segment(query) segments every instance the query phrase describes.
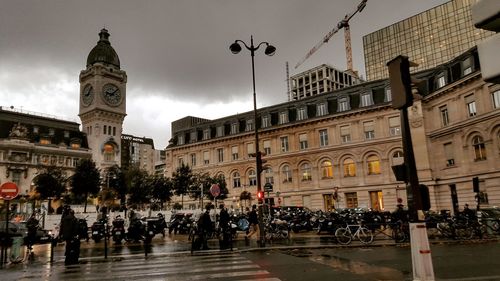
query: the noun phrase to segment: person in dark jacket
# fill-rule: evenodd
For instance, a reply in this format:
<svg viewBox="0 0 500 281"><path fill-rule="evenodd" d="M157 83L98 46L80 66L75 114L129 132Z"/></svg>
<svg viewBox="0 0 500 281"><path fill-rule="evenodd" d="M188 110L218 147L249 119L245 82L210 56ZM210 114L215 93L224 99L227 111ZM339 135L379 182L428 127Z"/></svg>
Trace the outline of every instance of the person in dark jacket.
<svg viewBox="0 0 500 281"><path fill-rule="evenodd" d="M249 228L249 232L245 237L245 239L248 243L248 239L253 235L256 233L259 235L259 224L257 212L256 210L257 206L255 205L253 205L251 210L248 215L248 220L250 225Z"/></svg>
<svg viewBox="0 0 500 281"><path fill-rule="evenodd" d="M208 250L208 243L207 245L209 235L212 231L212 222L210 216L210 206L207 206L205 211L200 217L198 221L198 225L200 237L202 241L202 249L204 250Z"/></svg>
<svg viewBox="0 0 500 281"><path fill-rule="evenodd" d="M229 243L230 237L228 236L232 235L230 231L230 216L227 210L224 205L225 204L220 204L219 209L220 209L219 218L219 225L222 235L222 241L220 241L220 248L223 249L229 247Z"/></svg>
<svg viewBox="0 0 500 281"><path fill-rule="evenodd" d="M27 229L27 247L32 250L32 246L35 244L36 240L36 233L38 229L39 222L36 218L36 214L34 212L27 221L26 223Z"/></svg>
<svg viewBox="0 0 500 281"><path fill-rule="evenodd" d="M79 263L78 262L80 250L80 242L78 236L79 232L78 221L74 215L74 211L69 208L68 214L63 217L61 223L60 231L62 239L66 242L65 259L65 264L68 265Z"/></svg>

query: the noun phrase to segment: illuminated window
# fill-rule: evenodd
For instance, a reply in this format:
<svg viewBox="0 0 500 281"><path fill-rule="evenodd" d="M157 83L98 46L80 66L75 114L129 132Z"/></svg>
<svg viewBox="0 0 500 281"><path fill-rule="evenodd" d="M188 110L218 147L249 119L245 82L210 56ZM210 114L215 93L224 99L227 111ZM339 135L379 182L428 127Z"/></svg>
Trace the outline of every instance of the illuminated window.
<svg viewBox="0 0 500 281"><path fill-rule="evenodd" d="M328 160L326 160L321 163L322 177L323 178L333 178L333 169L332 162Z"/></svg>
<svg viewBox="0 0 500 281"><path fill-rule="evenodd" d="M354 160L351 158L346 158L343 162L344 177L352 177L356 176L356 166Z"/></svg>
<svg viewBox="0 0 500 281"><path fill-rule="evenodd" d="M51 142L50 139L46 138L41 138L40 140L40 144L44 145L48 145L52 143Z"/></svg>
<svg viewBox="0 0 500 281"><path fill-rule="evenodd" d="M72 149L79 149L80 148L80 144L78 143L72 143L71 146Z"/></svg>
<svg viewBox="0 0 500 281"><path fill-rule="evenodd" d="M476 161L486 160L486 153L485 144L481 136L475 136L472 140L472 146L473 144L475 158L473 159Z"/></svg>
<svg viewBox="0 0 500 281"><path fill-rule="evenodd" d="M367 161L368 175L371 175L380 174L380 161L378 157L374 155L367 157Z"/></svg>
<svg viewBox="0 0 500 281"><path fill-rule="evenodd" d="M302 181L311 181L312 179L311 171L311 167L310 164L306 163L305 163L301 165Z"/></svg>
<svg viewBox="0 0 500 281"><path fill-rule="evenodd" d="M114 161L115 157L115 149L113 145L111 144L105 144L104 147L104 160L109 162L110 161Z"/></svg>

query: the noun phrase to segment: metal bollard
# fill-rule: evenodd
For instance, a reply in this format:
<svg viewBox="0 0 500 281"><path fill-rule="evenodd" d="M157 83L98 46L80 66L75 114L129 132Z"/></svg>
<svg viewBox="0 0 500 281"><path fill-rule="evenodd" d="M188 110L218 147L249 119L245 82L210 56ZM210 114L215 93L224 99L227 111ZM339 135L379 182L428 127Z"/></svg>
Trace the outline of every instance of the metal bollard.
<svg viewBox="0 0 500 281"><path fill-rule="evenodd" d="M57 244L57 239L56 237L52 237L51 241L50 245L51 243L50 254L50 263L53 263L54 257L54 249Z"/></svg>

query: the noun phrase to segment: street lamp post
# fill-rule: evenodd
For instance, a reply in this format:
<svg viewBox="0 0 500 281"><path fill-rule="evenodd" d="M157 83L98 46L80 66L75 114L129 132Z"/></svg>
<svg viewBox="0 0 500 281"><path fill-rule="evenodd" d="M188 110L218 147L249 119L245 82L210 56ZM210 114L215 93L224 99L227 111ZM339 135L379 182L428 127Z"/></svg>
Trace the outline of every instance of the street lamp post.
<svg viewBox="0 0 500 281"><path fill-rule="evenodd" d="M275 55L276 48L267 42L262 42L255 46L254 47L253 36L251 36L250 47L245 42L241 40L237 40L229 46L230 51L234 54L238 54L242 49L241 45L238 43L242 43L245 47L251 53L252 73L253 98L254 114L254 121L255 147L256 164L257 184L257 191L258 193L262 191L261 183L261 179L260 177L262 170L261 154L259 150L259 142L257 122L257 106L256 101L255 78L255 68L254 59L255 53L261 45L266 45L265 54L269 56ZM260 245L261 247L265 246L265 232L263 224L263 214L262 205L259 201L258 216L259 220L260 238Z"/></svg>

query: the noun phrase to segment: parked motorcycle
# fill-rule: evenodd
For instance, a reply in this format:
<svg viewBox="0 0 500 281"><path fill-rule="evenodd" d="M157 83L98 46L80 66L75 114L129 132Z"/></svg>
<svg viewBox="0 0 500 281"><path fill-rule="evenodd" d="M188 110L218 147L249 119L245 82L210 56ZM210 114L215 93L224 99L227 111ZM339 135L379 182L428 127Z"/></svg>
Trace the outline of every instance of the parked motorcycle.
<svg viewBox="0 0 500 281"><path fill-rule="evenodd" d="M129 241L137 242L144 239L145 230L145 226L143 222L138 218L132 218L129 226L126 238L128 242Z"/></svg>
<svg viewBox="0 0 500 281"><path fill-rule="evenodd" d="M81 239L85 239L88 242L90 238L88 233L89 229L88 227L87 220L86 220L88 216L87 217L78 219L79 238Z"/></svg>
<svg viewBox="0 0 500 281"><path fill-rule="evenodd" d="M100 242L103 238L105 238L106 233L106 229L107 219L100 219L93 223L93 224L91 227L92 234L92 238L95 242L96 243Z"/></svg>
<svg viewBox="0 0 500 281"><path fill-rule="evenodd" d="M117 216L116 216L112 223L113 226L111 234L115 243L120 244L123 239L125 239L125 234L126 236L125 229L125 220L119 215Z"/></svg>
<svg viewBox="0 0 500 281"><path fill-rule="evenodd" d="M168 231L170 235L173 231L175 235L176 234L177 234L178 229L177 229L179 224L185 215L182 213L177 213L172 215L170 220L168 224Z"/></svg>

